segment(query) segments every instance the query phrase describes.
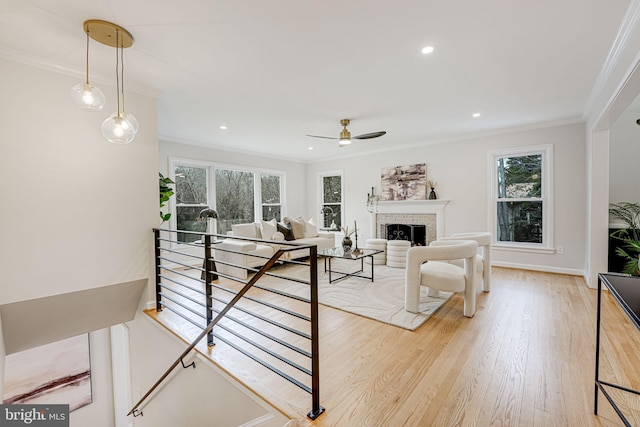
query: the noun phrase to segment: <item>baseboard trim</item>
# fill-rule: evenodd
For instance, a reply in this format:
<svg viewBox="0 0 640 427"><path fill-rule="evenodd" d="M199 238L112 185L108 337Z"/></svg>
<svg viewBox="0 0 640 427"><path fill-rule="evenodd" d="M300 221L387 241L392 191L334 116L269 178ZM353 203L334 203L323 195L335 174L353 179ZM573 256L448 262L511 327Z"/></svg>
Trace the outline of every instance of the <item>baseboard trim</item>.
<svg viewBox="0 0 640 427"><path fill-rule="evenodd" d="M535 265L515 263L501 262L497 262L493 261L491 266L524 270L528 270L535 271L569 275L585 277L585 271L583 270L567 268L546 266Z"/></svg>

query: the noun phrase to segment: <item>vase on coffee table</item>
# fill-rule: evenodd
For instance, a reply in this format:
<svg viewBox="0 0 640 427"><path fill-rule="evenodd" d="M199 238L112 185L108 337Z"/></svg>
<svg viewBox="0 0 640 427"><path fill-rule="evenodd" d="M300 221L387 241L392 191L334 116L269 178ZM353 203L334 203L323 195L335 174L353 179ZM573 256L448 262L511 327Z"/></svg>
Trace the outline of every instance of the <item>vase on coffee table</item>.
<svg viewBox="0 0 640 427"><path fill-rule="evenodd" d="M342 243L343 251L346 252L350 252L352 247L353 242L352 241L350 237L346 236L345 238L344 236Z"/></svg>

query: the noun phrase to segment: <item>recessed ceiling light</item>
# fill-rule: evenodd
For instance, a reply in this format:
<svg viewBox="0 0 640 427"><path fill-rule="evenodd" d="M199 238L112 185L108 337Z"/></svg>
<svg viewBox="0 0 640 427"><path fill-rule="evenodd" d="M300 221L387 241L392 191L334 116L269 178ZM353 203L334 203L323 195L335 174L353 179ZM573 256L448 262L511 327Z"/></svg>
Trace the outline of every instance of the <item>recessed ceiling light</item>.
<svg viewBox="0 0 640 427"><path fill-rule="evenodd" d="M227 126L221 125L220 128L222 130L226 130L227 128Z"/></svg>
<svg viewBox="0 0 640 427"><path fill-rule="evenodd" d="M310 146L309 145L308 150L314 150L314 147Z"/></svg>
<svg viewBox="0 0 640 427"><path fill-rule="evenodd" d="M434 47L432 46L426 46L420 51L424 54L429 54L433 52L434 51Z"/></svg>
<svg viewBox="0 0 640 427"><path fill-rule="evenodd" d="M481 115L481 113L475 113L471 116L475 118L482 116Z"/></svg>

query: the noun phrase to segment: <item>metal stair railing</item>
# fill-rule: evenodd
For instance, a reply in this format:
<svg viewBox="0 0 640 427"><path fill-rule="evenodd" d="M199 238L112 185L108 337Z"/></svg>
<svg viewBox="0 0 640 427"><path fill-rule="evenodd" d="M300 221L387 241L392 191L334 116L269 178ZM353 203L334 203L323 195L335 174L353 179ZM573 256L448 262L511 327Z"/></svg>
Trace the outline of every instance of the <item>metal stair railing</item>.
<svg viewBox="0 0 640 427"><path fill-rule="evenodd" d="M161 312L164 307L200 328L200 324L179 311L187 312L206 320L206 327L126 415L142 416L141 406L166 379L180 363L185 368L195 364L184 366L184 359L206 335L208 346L214 346L214 336L236 350L267 368L312 395L312 407L306 416L314 420L326 410L320 405L319 390L318 295L317 282L317 246L278 242L279 247L272 257L258 257L265 259L265 264L259 268L250 269L254 274L249 280L244 281L216 271L216 262L222 262L214 259L211 248L221 236L204 234L204 258L175 249L181 242L161 237L161 232L177 233L177 230L154 229L156 265L156 311ZM307 385L226 338L213 332L215 325L234 337L311 377L311 386ZM228 320L310 360L310 370L290 360L228 326L220 323L223 319ZM268 307L309 323L310 333L305 333L283 323L251 311L236 304L243 299ZM310 352L301 348L229 314L230 309L236 309L241 313L310 341ZM266 301L246 295L252 287L309 304L310 315L306 316ZM310 299L297 296L256 284L265 275L310 285ZM280 262L309 266L309 282L284 276L268 271ZM200 281L205 284L205 293L181 282L182 277L194 281L194 277L180 271L180 267L198 270L202 273ZM281 260L285 253L302 249L309 249L309 263ZM220 276L244 284L242 288L238 291L213 283ZM171 258L172 253L198 259L198 267ZM230 302L213 294L213 289L234 295ZM193 305L205 309L205 316L193 309ZM168 286L165 282L184 287L184 291ZM214 302L225 305L222 309L214 309ZM202 244L187 243L187 245L202 248ZM179 266L174 269L163 262ZM235 265L222 261L223 265ZM204 296L205 304L199 301ZM195 296L187 294L195 292Z"/></svg>

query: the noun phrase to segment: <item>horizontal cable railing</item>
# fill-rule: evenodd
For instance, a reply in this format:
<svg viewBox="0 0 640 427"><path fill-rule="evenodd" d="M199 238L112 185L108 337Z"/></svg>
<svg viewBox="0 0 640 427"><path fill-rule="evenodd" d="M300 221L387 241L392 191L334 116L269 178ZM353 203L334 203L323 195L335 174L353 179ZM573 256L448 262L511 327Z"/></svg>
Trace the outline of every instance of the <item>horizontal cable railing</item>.
<svg viewBox="0 0 640 427"><path fill-rule="evenodd" d="M167 311L180 317L202 332L185 350L131 410L128 415L140 416L142 404L180 363L185 366L183 360L206 335L209 348L219 341L311 395L312 407L307 416L313 420L324 412L319 397L318 291L317 286L317 246L283 242L276 242L233 237L234 241L268 244L275 249L272 257L255 254L251 258L264 260L264 265L256 267L238 265L226 260L225 254L247 255L246 253L220 244L228 237L214 234L202 234L202 240L189 243L178 241L178 236L200 233L161 229L154 229L155 240L156 312ZM308 250L308 260L293 260L288 258L292 251ZM292 283L309 290L304 294L288 292L283 284ZM246 269L251 276L245 280L228 273L228 269Z"/></svg>

